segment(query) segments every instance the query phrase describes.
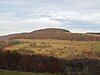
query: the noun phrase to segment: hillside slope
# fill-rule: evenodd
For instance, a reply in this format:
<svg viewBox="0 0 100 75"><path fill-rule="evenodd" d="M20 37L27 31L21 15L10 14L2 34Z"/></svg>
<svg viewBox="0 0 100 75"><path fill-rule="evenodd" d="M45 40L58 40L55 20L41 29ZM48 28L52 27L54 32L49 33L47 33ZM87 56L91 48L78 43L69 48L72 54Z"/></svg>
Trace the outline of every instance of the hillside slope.
<svg viewBox="0 0 100 75"><path fill-rule="evenodd" d="M100 41L100 36L98 35L99 36L95 35L85 34L76 33L72 33L69 31L64 29L50 28L46 28L48 29L44 29L38 30L28 33L12 34L13 35L4 36L0 37L0 40L4 40L15 39L53 39L64 40L68 40L83 41Z"/></svg>

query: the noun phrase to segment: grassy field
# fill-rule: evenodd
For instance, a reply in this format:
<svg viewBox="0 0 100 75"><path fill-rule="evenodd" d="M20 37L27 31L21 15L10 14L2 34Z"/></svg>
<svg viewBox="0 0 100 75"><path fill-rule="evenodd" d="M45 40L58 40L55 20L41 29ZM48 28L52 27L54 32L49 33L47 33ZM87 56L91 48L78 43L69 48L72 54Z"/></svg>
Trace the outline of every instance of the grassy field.
<svg viewBox="0 0 100 75"><path fill-rule="evenodd" d="M43 73L36 73L28 72L24 72L12 71L4 70L0 70L0 75L55 75L57 74L53 74Z"/></svg>
<svg viewBox="0 0 100 75"><path fill-rule="evenodd" d="M5 49L7 50L11 50L15 51L13 50L23 53L25 53L34 54L32 53L36 54L40 54L49 56L53 56L57 58L70 58L68 59L73 58L78 58L76 57L80 58L78 57L83 58L96 58L98 54L99 57L100 51L100 43L99 41L95 42L87 41L75 41L59 40L53 40L47 39L49 40L44 40L36 39L38 40L30 39L17 39L12 41L15 43L13 46L6 47ZM17 44L19 43L16 44L16 41L21 43Z"/></svg>

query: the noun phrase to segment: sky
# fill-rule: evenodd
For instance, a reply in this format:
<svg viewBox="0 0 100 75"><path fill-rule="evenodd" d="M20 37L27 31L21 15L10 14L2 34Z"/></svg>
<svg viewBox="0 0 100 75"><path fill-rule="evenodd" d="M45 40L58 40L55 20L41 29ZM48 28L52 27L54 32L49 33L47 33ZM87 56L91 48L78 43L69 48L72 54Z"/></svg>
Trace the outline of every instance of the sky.
<svg viewBox="0 0 100 75"><path fill-rule="evenodd" d="M5 35L16 33L27 32L33 31L38 29L51 28L61 28L69 30L72 32L82 33L89 32L100 32L100 0L0 0L0 36Z"/></svg>

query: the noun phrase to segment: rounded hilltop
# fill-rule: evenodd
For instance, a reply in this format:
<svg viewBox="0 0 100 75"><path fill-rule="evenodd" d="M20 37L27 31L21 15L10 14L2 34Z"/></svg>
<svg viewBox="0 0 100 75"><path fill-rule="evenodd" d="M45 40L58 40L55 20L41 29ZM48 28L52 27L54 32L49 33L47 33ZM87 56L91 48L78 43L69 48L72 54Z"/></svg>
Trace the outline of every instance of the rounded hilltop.
<svg viewBox="0 0 100 75"><path fill-rule="evenodd" d="M34 31L30 33L29 34L30 37L32 37L32 39L62 39L63 37L63 39L67 37L65 36L68 32L69 33L71 32L68 30L57 28L45 28L47 29L42 29Z"/></svg>
<svg viewBox="0 0 100 75"><path fill-rule="evenodd" d="M41 29L34 31L30 32L33 33L31 32L42 31L53 31L51 32L57 31L62 32L60 31L65 32L71 32L69 30L58 28L44 28L46 29Z"/></svg>
<svg viewBox="0 0 100 75"><path fill-rule="evenodd" d="M77 33L71 33L69 30L57 28L47 28L45 29L36 30L28 33L26 33L14 34L6 36L0 38L1 40L5 40L8 39L6 40L11 39L52 39L63 40L67 40L82 41L92 41L90 40L100 41L100 36L87 34Z"/></svg>

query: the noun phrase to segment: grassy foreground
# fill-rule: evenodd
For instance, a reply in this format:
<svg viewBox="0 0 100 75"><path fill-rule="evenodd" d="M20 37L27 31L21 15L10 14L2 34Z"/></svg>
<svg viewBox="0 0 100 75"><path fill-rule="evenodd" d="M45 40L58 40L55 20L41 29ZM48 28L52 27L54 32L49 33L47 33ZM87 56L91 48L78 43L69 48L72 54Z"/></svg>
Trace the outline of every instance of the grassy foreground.
<svg viewBox="0 0 100 75"><path fill-rule="evenodd" d="M28 72L24 72L12 71L4 70L0 70L0 75L55 75L57 74L53 74L43 73L36 73Z"/></svg>
<svg viewBox="0 0 100 75"><path fill-rule="evenodd" d="M89 58L87 57L91 58L95 58L95 56L100 55L100 42L98 41L93 42L89 41L76 41L60 40L49 40L51 39L46 40L42 40L38 39L39 40L27 39L15 39L17 40L12 40L11 43L12 45L8 47L5 48L6 50L17 51L21 53L36 54L40 54L45 55L49 56L47 55L59 58L66 58L68 59L78 57L85 58L83 57Z"/></svg>

